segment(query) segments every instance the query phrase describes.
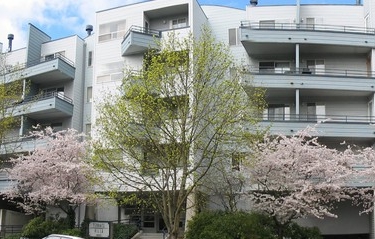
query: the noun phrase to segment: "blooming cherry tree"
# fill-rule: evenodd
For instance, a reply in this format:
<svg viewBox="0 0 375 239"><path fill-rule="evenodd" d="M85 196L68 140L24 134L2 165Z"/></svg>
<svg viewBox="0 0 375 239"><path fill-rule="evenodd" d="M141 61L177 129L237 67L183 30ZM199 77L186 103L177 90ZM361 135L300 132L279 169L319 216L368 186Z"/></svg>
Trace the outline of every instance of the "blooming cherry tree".
<svg viewBox="0 0 375 239"><path fill-rule="evenodd" d="M91 179L93 179L95 174L93 169L86 160L86 143L82 139L83 135L78 134L76 130L71 129L54 132L50 127L44 130L32 132L30 136L35 138L36 146L34 151L26 155L21 155L16 158L11 159L12 167L8 170L9 178L14 181L13 188L6 192L6 196L17 203L28 213L36 213L45 211L47 205L56 206L63 210L67 215L73 227L76 220L74 211L78 204L86 201L91 188Z"/></svg>
<svg viewBox="0 0 375 239"><path fill-rule="evenodd" d="M294 219L309 216L314 216L319 218L336 216L332 211L335 203L344 200L349 200L358 188L349 186L351 181L357 172L352 167L356 158L354 151L350 148L341 152L335 149L331 149L319 143L318 139L309 135L310 130L305 130L291 137L282 135L275 137L265 137L263 141L257 145L251 155L252 159L247 168L253 187L250 194L253 204L254 209L267 214L273 218L278 228L279 239L283 237L283 229Z"/></svg>

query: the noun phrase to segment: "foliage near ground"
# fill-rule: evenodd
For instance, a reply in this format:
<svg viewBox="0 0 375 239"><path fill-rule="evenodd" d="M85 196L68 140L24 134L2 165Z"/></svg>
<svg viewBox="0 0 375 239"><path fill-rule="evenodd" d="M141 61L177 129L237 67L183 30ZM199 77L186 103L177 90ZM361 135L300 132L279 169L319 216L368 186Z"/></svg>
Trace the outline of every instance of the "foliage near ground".
<svg viewBox="0 0 375 239"><path fill-rule="evenodd" d="M28 223L24 226L20 234L12 234L7 236L6 239L18 239L22 237L30 239L40 239L51 234L59 234L75 236L86 238L88 238L88 225L90 221L86 220L83 222L80 228L70 228L69 224L69 220L65 218L52 218L44 219L44 217L37 217L33 219ZM113 239L130 239L139 231L135 225L127 224L113 224Z"/></svg>
<svg viewBox="0 0 375 239"><path fill-rule="evenodd" d="M215 212L202 212L198 214L189 222L187 231L185 237L187 239L203 239L201 238L210 239L273 239L277 238L277 231L278 229L273 219L267 216L259 214L242 212L227 212L217 211ZM285 230L285 237L288 238L311 239L321 239L320 233L317 228L312 228L302 227L295 223L290 223Z"/></svg>
<svg viewBox="0 0 375 239"><path fill-rule="evenodd" d="M124 224L113 224L113 239L129 239L133 237L138 231L136 225Z"/></svg>
<svg viewBox="0 0 375 239"><path fill-rule="evenodd" d="M91 186L96 174L86 157L86 142L82 140L83 135L79 134L76 130L71 129L55 132L49 127L44 130L35 131L30 134L30 137L35 138L38 143L34 151L28 154L19 156L10 160L12 167L8 169L9 179L14 181L13 187L4 192L5 196L12 201L16 203L27 213L37 215L46 211L47 205L52 205L58 207L68 215L70 228L75 227L75 215L74 211L78 204L89 201L88 200L92 194Z"/></svg>
<svg viewBox="0 0 375 239"><path fill-rule="evenodd" d="M69 225L68 221L64 218L56 219L50 218L46 220L42 217L36 217L23 227L21 234L22 237L25 237L31 239L39 239L44 237L50 234L52 234L56 233L61 234L65 231L70 228Z"/></svg>

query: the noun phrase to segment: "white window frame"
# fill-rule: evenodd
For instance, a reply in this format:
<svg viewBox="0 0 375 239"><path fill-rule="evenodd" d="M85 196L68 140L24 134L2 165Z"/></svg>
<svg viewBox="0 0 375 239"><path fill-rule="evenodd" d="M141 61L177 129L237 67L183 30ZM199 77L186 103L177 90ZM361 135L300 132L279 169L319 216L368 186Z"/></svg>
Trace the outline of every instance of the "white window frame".
<svg viewBox="0 0 375 239"><path fill-rule="evenodd" d="M173 19L169 22L171 23L171 28L174 29L186 27L188 26L187 17L182 17L180 18Z"/></svg>
<svg viewBox="0 0 375 239"><path fill-rule="evenodd" d="M116 39L121 38L125 35L126 23L126 21L124 20L119 20L121 21L116 21L103 24L99 25L99 32L98 41L99 43Z"/></svg>

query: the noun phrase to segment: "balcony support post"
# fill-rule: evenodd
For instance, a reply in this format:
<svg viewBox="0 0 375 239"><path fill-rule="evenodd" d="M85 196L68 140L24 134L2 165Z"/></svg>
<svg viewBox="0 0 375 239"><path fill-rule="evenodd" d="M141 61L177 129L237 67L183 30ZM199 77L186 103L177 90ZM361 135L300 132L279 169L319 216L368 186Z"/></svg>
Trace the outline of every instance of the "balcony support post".
<svg viewBox="0 0 375 239"><path fill-rule="evenodd" d="M295 112L297 119L299 119L300 109L300 90L298 89L296 89L295 94Z"/></svg>
<svg viewBox="0 0 375 239"><path fill-rule="evenodd" d="M296 0L296 20L297 28L301 27L300 26L301 21L300 16L300 0Z"/></svg>
<svg viewBox="0 0 375 239"><path fill-rule="evenodd" d="M372 49L371 52L371 57L370 61L371 65L371 71L370 69L371 73L369 75L372 77L374 77L375 67L375 49Z"/></svg>
<svg viewBox="0 0 375 239"><path fill-rule="evenodd" d="M300 45L297 43L295 47L295 62L296 72L299 73L300 63Z"/></svg>
<svg viewBox="0 0 375 239"><path fill-rule="evenodd" d="M24 117L25 116L21 115L20 124L19 135L20 137L23 136L24 130Z"/></svg>

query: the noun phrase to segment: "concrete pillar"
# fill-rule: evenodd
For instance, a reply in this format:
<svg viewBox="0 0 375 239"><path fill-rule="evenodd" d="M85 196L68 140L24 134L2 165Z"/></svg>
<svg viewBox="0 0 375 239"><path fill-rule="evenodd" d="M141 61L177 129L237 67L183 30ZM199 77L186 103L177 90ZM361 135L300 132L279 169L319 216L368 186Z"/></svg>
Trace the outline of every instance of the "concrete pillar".
<svg viewBox="0 0 375 239"><path fill-rule="evenodd" d="M300 109L300 90L298 89L296 89L295 94L295 108L296 118L299 119Z"/></svg>
<svg viewBox="0 0 375 239"><path fill-rule="evenodd" d="M299 72L300 64L300 45L298 44L296 44L295 49L295 65L297 73Z"/></svg>

